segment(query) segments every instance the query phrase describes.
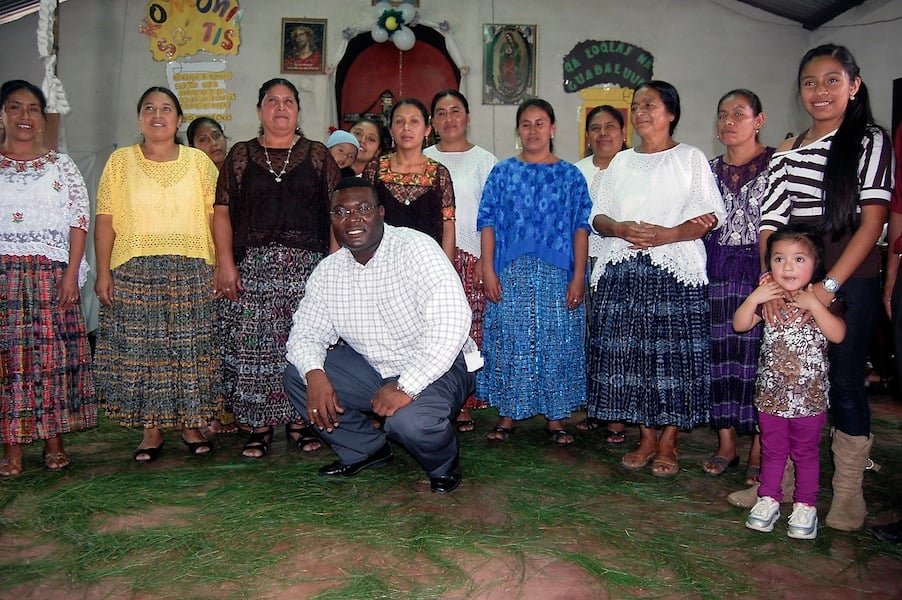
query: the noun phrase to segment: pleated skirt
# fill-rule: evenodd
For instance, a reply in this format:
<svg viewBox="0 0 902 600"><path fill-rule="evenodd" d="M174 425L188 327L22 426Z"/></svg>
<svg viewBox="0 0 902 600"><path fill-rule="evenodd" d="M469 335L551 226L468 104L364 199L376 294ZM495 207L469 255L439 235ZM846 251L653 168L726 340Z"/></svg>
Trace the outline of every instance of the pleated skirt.
<svg viewBox="0 0 902 600"><path fill-rule="evenodd" d="M95 397L90 353L80 303L61 312L58 305L57 290L66 265L41 256L21 256L3 255L0 259L0 368L2 372L0 379L0 443L22 445L97 426L97 402Z"/></svg>
<svg viewBox="0 0 902 600"><path fill-rule="evenodd" d="M212 292L212 267L200 259L166 255L134 258L113 270L114 296L112 307L101 306L96 355L96 378L102 405L109 415L125 426L157 427L163 429L204 427L221 408L220 361L215 343Z"/></svg>
<svg viewBox="0 0 902 600"><path fill-rule="evenodd" d="M707 247L710 279L708 294L711 316L711 426L717 429L736 428L737 432L745 434L754 432L756 424L756 414L754 405L755 383L761 334L760 326L743 333L734 332L732 324L733 315L740 305L758 285L759 259L757 245L743 246L722 246L710 243Z"/></svg>
<svg viewBox="0 0 902 600"><path fill-rule="evenodd" d="M456 247L454 265L456 270L461 278L463 288L472 313L470 336L481 350L483 339L483 323L486 306L486 299L481 286L474 285L473 280L477 257ZM478 409L487 407L487 403L473 395L466 400L465 407Z"/></svg>
<svg viewBox="0 0 902 600"><path fill-rule="evenodd" d="M564 419L585 403L585 312L582 306L575 310L567 310L566 291L569 280L567 272L535 257L523 256L509 263L500 275L504 298L498 303L488 302L483 324L484 336L482 351L486 366L477 374L476 395L499 409L499 414L518 420L543 415L550 420Z"/></svg>
<svg viewBox="0 0 902 600"><path fill-rule="evenodd" d="M628 260L607 266L593 293L590 317L588 352L588 415L602 420L632 422L650 426L674 425L686 429L708 422L710 401L709 318L707 286L687 286L679 282L671 273L653 264L647 255L641 254Z"/></svg>
<svg viewBox="0 0 902 600"><path fill-rule="evenodd" d="M321 253L272 244L267 246L249 248L238 266L243 287L237 302L224 299L217 302L224 372L223 380L226 406L230 408L239 422L256 427L297 422L302 418L288 400L282 382L286 361L286 344L292 325L292 317L305 293L306 280L323 257Z"/></svg>

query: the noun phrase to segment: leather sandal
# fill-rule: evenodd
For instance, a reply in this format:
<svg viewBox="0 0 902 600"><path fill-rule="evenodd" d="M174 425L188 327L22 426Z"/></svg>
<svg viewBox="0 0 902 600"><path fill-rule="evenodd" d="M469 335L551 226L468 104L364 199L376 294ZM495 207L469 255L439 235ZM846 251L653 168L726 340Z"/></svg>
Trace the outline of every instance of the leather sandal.
<svg viewBox="0 0 902 600"><path fill-rule="evenodd" d="M285 427L286 437L294 443L301 452L313 452L322 448L322 444L320 438L316 435L311 427L305 423L303 424L288 423Z"/></svg>
<svg viewBox="0 0 902 600"><path fill-rule="evenodd" d="M190 442L186 440L182 432L181 438L183 442L188 448L189 453L193 456L200 457L209 455L213 453L214 449L213 445L209 440L205 439L195 442Z"/></svg>
<svg viewBox="0 0 902 600"><path fill-rule="evenodd" d="M71 464L71 460L64 451L49 453L45 449L43 452L43 460L46 468L51 471L59 471L65 469Z"/></svg>
<svg viewBox="0 0 902 600"><path fill-rule="evenodd" d="M0 458L0 477L16 477L22 473L22 463L21 458Z"/></svg>
<svg viewBox="0 0 902 600"><path fill-rule="evenodd" d="M243 445L242 456L246 459L251 460L255 460L263 458L268 454L273 436L273 428L269 427L263 431L251 432L247 442ZM261 453L258 455L250 455L246 453L249 451L256 451Z"/></svg>
<svg viewBox="0 0 902 600"><path fill-rule="evenodd" d="M679 470L679 464L677 459L678 453L677 449L672 446L659 446L656 450L655 457L651 468L653 476L660 477L672 477L678 474Z"/></svg>
<svg viewBox="0 0 902 600"><path fill-rule="evenodd" d="M654 446L649 444L644 445L641 441L636 449L628 453L623 456L621 462L624 467L631 470L640 470L649 464L655 457L656 450Z"/></svg>

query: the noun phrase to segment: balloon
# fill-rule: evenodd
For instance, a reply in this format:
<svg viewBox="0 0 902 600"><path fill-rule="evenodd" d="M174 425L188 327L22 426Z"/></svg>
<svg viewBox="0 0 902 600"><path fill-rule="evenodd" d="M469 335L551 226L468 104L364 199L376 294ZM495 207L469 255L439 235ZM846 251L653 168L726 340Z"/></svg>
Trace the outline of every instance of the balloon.
<svg viewBox="0 0 902 600"><path fill-rule="evenodd" d="M382 43L388 40L390 34L385 29L377 25L374 25L371 31L371 35L373 39L376 43Z"/></svg>
<svg viewBox="0 0 902 600"><path fill-rule="evenodd" d="M416 40L416 36L410 28L402 25L398 31L396 31L392 37L393 42L399 50L404 51L410 50L415 44Z"/></svg>
<svg viewBox="0 0 902 600"><path fill-rule="evenodd" d="M384 1L379 1L375 6L376 15L380 15L387 10L390 10L392 7L390 2Z"/></svg>
<svg viewBox="0 0 902 600"><path fill-rule="evenodd" d="M402 17L405 23L410 23L416 15L416 11L412 4L406 2L401 4L398 8L402 15Z"/></svg>
<svg viewBox="0 0 902 600"><path fill-rule="evenodd" d="M394 31L400 26L395 16L389 16L385 21L384 28L390 32Z"/></svg>

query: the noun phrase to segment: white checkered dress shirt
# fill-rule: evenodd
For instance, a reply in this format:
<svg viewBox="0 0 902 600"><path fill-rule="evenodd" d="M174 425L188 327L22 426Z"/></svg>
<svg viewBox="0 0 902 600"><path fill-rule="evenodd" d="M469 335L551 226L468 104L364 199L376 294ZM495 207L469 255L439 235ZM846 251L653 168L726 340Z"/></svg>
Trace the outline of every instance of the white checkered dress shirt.
<svg viewBox="0 0 902 600"><path fill-rule="evenodd" d="M305 295L293 317L293 324L287 344L287 358L298 370L302 377L312 370L323 369L327 348L342 338L385 378L397 376L400 387L415 396L444 374L453 364L468 338L472 315L458 275L439 245L430 237L415 230L385 225L383 238L373 257L364 265L357 262L346 247L322 260L307 280Z"/></svg>

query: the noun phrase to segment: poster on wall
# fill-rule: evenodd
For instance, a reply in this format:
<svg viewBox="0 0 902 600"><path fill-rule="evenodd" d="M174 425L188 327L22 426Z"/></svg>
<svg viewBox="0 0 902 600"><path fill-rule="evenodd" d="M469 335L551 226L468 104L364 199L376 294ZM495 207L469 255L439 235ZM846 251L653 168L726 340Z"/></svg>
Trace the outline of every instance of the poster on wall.
<svg viewBox="0 0 902 600"><path fill-rule="evenodd" d="M166 71L168 85L176 94L184 112L183 128L196 118L202 116L210 117L220 122L228 122L233 119L229 108L237 95L228 91L228 83L232 78L232 72L227 70L227 64L221 60L183 62L173 61L167 64Z"/></svg>
<svg viewBox="0 0 902 600"><path fill-rule="evenodd" d="M326 33L327 21L323 19L309 19L283 18L281 33L281 73L324 73L324 56L326 44Z"/></svg>
<svg viewBox="0 0 902 600"><path fill-rule="evenodd" d="M148 37L150 50L155 61L170 61L204 51L214 55L237 55L240 42L240 29L239 24L244 12L239 8L237 0L202 1L192 2L184 0L149 0L144 16L138 32Z"/></svg>
<svg viewBox="0 0 902 600"><path fill-rule="evenodd" d="M518 104L527 98L536 96L536 59L537 25L485 24L483 34L484 45L483 104Z"/></svg>

